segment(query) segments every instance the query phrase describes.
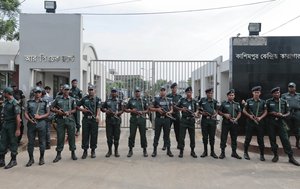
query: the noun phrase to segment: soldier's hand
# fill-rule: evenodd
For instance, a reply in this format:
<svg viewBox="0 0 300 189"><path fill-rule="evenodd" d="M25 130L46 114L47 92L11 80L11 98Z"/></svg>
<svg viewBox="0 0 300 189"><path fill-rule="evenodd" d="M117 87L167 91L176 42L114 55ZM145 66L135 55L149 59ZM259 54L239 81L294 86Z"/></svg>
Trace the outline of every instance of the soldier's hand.
<svg viewBox="0 0 300 189"><path fill-rule="evenodd" d="M82 112L86 113L90 111L89 110L85 108L84 109L83 107Z"/></svg>
<svg viewBox="0 0 300 189"><path fill-rule="evenodd" d="M15 136L18 137L19 137L21 133L20 134L20 129L17 129L15 133Z"/></svg>
<svg viewBox="0 0 300 189"><path fill-rule="evenodd" d="M281 113L277 113L278 118L279 117L283 117L283 114Z"/></svg>
<svg viewBox="0 0 300 189"><path fill-rule="evenodd" d="M182 110L183 112L187 112L189 110L185 107L183 107Z"/></svg>
<svg viewBox="0 0 300 189"><path fill-rule="evenodd" d="M41 119L41 116L37 114L36 115L35 113L34 118L38 120Z"/></svg>
<svg viewBox="0 0 300 189"><path fill-rule="evenodd" d="M138 113L137 109L132 109L131 112L135 114L139 114Z"/></svg>
<svg viewBox="0 0 300 189"><path fill-rule="evenodd" d="M209 113L207 112L203 112L202 115L207 116L209 116Z"/></svg>
<svg viewBox="0 0 300 189"><path fill-rule="evenodd" d="M66 116L68 116L72 114L68 111L66 112L65 113Z"/></svg>
<svg viewBox="0 0 300 189"><path fill-rule="evenodd" d="M158 108L158 112L161 114L164 114L164 112L161 107L159 110Z"/></svg>
<svg viewBox="0 0 300 189"><path fill-rule="evenodd" d="M224 114L224 117L227 119L231 119L231 115L229 114Z"/></svg>

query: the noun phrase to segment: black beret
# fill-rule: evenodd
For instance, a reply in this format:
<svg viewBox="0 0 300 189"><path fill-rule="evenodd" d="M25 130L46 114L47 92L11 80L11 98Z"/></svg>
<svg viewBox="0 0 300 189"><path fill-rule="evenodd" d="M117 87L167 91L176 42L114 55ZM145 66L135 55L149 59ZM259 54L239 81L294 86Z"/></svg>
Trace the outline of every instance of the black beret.
<svg viewBox="0 0 300 189"><path fill-rule="evenodd" d="M38 85L42 85L42 81L39 81L35 84Z"/></svg>
<svg viewBox="0 0 300 189"><path fill-rule="evenodd" d="M73 83L74 81L78 82L78 80L76 79L74 79L70 82Z"/></svg>
<svg viewBox="0 0 300 189"><path fill-rule="evenodd" d="M166 90L166 87L165 86L161 86L160 89L160 91L165 90Z"/></svg>
<svg viewBox="0 0 300 189"><path fill-rule="evenodd" d="M230 89L227 93L227 95L232 94L230 93L235 93L235 90L234 89Z"/></svg>
<svg viewBox="0 0 300 189"><path fill-rule="evenodd" d="M135 92L141 92L141 90L138 86L136 87L135 88Z"/></svg>
<svg viewBox="0 0 300 189"><path fill-rule="evenodd" d="M111 90L112 94L114 92L117 92L118 91L116 87L113 87Z"/></svg>
<svg viewBox="0 0 300 189"><path fill-rule="evenodd" d="M272 89L271 92L272 94L276 92L280 91L280 87L276 87Z"/></svg>
<svg viewBox="0 0 300 189"><path fill-rule="evenodd" d="M187 92L192 91L192 87L187 87L185 90L185 92Z"/></svg>
<svg viewBox="0 0 300 189"><path fill-rule="evenodd" d="M251 90L252 92L257 91L261 91L262 87L260 86L254 86Z"/></svg>
<svg viewBox="0 0 300 189"><path fill-rule="evenodd" d="M170 86L171 88L171 89L177 86L177 83L176 82L174 83Z"/></svg>
<svg viewBox="0 0 300 189"><path fill-rule="evenodd" d="M205 94L206 93L213 91L213 88L209 88L205 90Z"/></svg>
<svg viewBox="0 0 300 189"><path fill-rule="evenodd" d="M89 84L88 86L88 90L93 90L97 87L95 85Z"/></svg>
<svg viewBox="0 0 300 189"><path fill-rule="evenodd" d="M296 84L294 82L290 82L288 85L288 87L296 87Z"/></svg>

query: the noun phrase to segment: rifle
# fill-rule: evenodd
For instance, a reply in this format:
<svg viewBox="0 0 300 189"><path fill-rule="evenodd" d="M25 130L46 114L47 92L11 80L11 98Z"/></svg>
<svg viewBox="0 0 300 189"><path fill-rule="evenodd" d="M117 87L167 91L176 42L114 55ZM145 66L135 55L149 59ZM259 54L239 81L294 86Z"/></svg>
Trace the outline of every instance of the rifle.
<svg viewBox="0 0 300 189"><path fill-rule="evenodd" d="M87 106L83 105L83 106L87 111L88 109L88 113L90 113L93 119L96 119L96 116L94 114Z"/></svg>
<svg viewBox="0 0 300 189"><path fill-rule="evenodd" d="M29 112L28 115L30 119L33 123L33 124L37 124L37 120L33 117L35 116L32 116Z"/></svg>
<svg viewBox="0 0 300 189"><path fill-rule="evenodd" d="M68 117L66 114L66 113L59 105L55 105L54 108L56 108L56 109L64 114L63 117L67 116Z"/></svg>
<svg viewBox="0 0 300 189"><path fill-rule="evenodd" d="M213 120L216 121L217 123L221 120L218 120L216 116L218 115L214 114L212 116L212 114L208 112L203 109L200 108L200 110L199 108L200 112L208 114L208 115L212 121ZM214 113L215 113L215 112L214 111Z"/></svg>
<svg viewBox="0 0 300 189"><path fill-rule="evenodd" d="M164 109L162 108L161 108L164 113L163 115L164 115L169 118L173 120L176 120L176 118L174 117Z"/></svg>
<svg viewBox="0 0 300 189"><path fill-rule="evenodd" d="M109 114L113 114L113 117L119 120L121 120L119 116L118 117L117 112L113 112L113 110L111 108L107 108L107 110Z"/></svg>
<svg viewBox="0 0 300 189"><path fill-rule="evenodd" d="M250 109L249 110L250 115L255 119L253 120L258 126L259 124L260 123L256 120L257 116L256 117Z"/></svg>

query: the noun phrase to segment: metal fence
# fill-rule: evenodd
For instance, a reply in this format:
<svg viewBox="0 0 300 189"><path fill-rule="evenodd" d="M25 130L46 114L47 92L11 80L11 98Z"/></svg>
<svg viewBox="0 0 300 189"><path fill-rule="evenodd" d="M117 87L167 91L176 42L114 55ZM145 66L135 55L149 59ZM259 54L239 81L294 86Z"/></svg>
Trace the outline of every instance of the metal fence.
<svg viewBox="0 0 300 189"><path fill-rule="evenodd" d="M152 102L153 97L158 96L159 92L161 86L165 86L167 90L167 94L171 92L170 85L175 82L178 84L177 88L177 92L183 96L185 96L184 90L189 86L193 86L193 97L196 98L199 96L199 91L201 82L199 78L204 74L201 68L202 67L207 64L216 64L215 61L163 61L138 60L93 60L92 63L102 64L106 70L106 97L109 97L111 88L116 87L119 91L119 97L126 101L134 95L134 87L140 87L142 91L142 96ZM129 127L129 120L130 116L127 112L122 115L122 127ZM147 121L147 127L153 127L149 119ZM199 119L196 122L196 127L199 127Z"/></svg>

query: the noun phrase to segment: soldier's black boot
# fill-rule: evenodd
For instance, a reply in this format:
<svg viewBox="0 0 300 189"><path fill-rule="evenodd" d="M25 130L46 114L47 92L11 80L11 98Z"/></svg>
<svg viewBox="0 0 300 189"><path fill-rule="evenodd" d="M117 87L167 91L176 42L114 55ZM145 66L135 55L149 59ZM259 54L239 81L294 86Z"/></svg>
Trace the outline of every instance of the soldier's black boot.
<svg viewBox="0 0 300 189"><path fill-rule="evenodd" d="M165 151L166 149L166 145L164 143L162 150Z"/></svg>
<svg viewBox="0 0 300 189"><path fill-rule="evenodd" d="M208 155L207 150L207 144L204 144L204 151L201 155L200 157L203 158L207 156Z"/></svg>
<svg viewBox="0 0 300 189"><path fill-rule="evenodd" d="M29 154L29 160L27 164L26 163L26 167L29 167L33 165L34 163L34 161L33 154Z"/></svg>
<svg viewBox="0 0 300 189"><path fill-rule="evenodd" d="M279 158L278 154L276 153L278 152L274 152L274 157L272 158L272 162L278 162Z"/></svg>
<svg viewBox="0 0 300 189"><path fill-rule="evenodd" d="M95 149L92 149L91 152L91 158L96 158L96 156Z"/></svg>
<svg viewBox="0 0 300 189"><path fill-rule="evenodd" d="M127 156L128 157L132 157L133 153L132 148L130 148L128 153Z"/></svg>
<svg viewBox="0 0 300 189"><path fill-rule="evenodd" d="M262 147L260 150L260 161L265 161L264 154L264 149Z"/></svg>
<svg viewBox="0 0 300 189"><path fill-rule="evenodd" d="M118 150L118 145L115 145L115 157L120 157Z"/></svg>
<svg viewBox="0 0 300 189"><path fill-rule="evenodd" d="M77 160L77 157L74 150L73 152L72 150L71 155L72 160Z"/></svg>
<svg viewBox="0 0 300 189"><path fill-rule="evenodd" d="M88 155L87 149L84 149L83 153L81 158L84 159L88 158L87 157L87 153Z"/></svg>
<svg viewBox="0 0 300 189"><path fill-rule="evenodd" d="M219 157L219 159L224 159L226 157L225 154L225 149L221 149L221 153Z"/></svg>
<svg viewBox="0 0 300 189"><path fill-rule="evenodd" d="M180 149L180 152L178 156L179 158L183 158L183 149Z"/></svg>
<svg viewBox="0 0 300 189"><path fill-rule="evenodd" d="M157 153L157 147L154 147L152 155L150 156L155 157L156 157Z"/></svg>
<svg viewBox="0 0 300 189"><path fill-rule="evenodd" d="M167 154L169 157L173 157L174 156L171 151L169 146L167 149Z"/></svg>
<svg viewBox="0 0 300 189"><path fill-rule="evenodd" d="M109 157L112 155L112 146L109 146L108 149L108 151L105 156L106 157L108 158Z"/></svg>
<svg viewBox="0 0 300 189"><path fill-rule="evenodd" d="M214 151L214 147L215 146L211 145L211 151L210 156L216 159L218 159L218 157L215 153Z"/></svg>
<svg viewBox="0 0 300 189"><path fill-rule="evenodd" d="M237 159L242 159L242 157L241 157L237 154L236 150L233 150L231 156L232 157L236 158Z"/></svg>
<svg viewBox="0 0 300 189"><path fill-rule="evenodd" d="M246 160L250 160L250 158L248 152L248 146L244 146L244 157Z"/></svg>
<svg viewBox="0 0 300 189"><path fill-rule="evenodd" d="M292 165L300 166L300 163L299 165L298 161L295 160L293 156L294 155L289 155L289 163L294 164Z"/></svg>
<svg viewBox="0 0 300 189"><path fill-rule="evenodd" d="M144 157L148 157L147 149L145 148L143 148L143 155Z"/></svg>
<svg viewBox="0 0 300 189"><path fill-rule="evenodd" d="M300 137L296 137L296 146L299 150L300 149L299 138Z"/></svg>
<svg viewBox="0 0 300 189"><path fill-rule="evenodd" d="M194 150L194 148L191 148L191 154L190 154L193 158L197 158L197 156Z"/></svg>
<svg viewBox="0 0 300 189"><path fill-rule="evenodd" d="M53 159L53 163L55 163L61 160L61 151L57 151L57 154L54 160Z"/></svg>
<svg viewBox="0 0 300 189"><path fill-rule="evenodd" d="M40 152L39 165L44 165L45 164L44 157L44 152Z"/></svg>
<svg viewBox="0 0 300 189"><path fill-rule="evenodd" d="M11 155L11 160L8 165L5 166L5 169L9 169L17 165L16 156L17 155Z"/></svg>
<svg viewBox="0 0 300 189"><path fill-rule="evenodd" d="M5 165L5 156L4 155L0 155L0 167L4 167Z"/></svg>

